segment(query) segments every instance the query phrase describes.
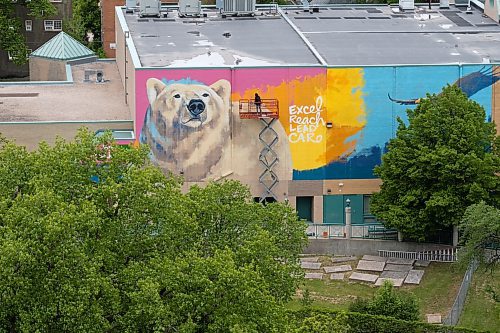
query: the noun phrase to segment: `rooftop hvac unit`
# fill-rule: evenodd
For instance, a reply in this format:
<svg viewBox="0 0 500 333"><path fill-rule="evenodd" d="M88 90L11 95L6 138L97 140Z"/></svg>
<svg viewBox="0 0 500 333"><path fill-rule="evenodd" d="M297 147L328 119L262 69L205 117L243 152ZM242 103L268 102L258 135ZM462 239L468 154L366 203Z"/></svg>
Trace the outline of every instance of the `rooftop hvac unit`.
<svg viewBox="0 0 500 333"><path fill-rule="evenodd" d="M446 9L450 8L449 1L450 0L440 0L440 4L439 8L442 9Z"/></svg>
<svg viewBox="0 0 500 333"><path fill-rule="evenodd" d="M126 13L133 13L134 9L137 5L137 0L126 0Z"/></svg>
<svg viewBox="0 0 500 333"><path fill-rule="evenodd" d="M178 2L179 7L178 12L180 17L187 16L200 16L201 14L201 1L197 0L179 0L179 4Z"/></svg>
<svg viewBox="0 0 500 333"><path fill-rule="evenodd" d="M399 5L400 9L404 11L405 10L414 10L415 6L414 4L414 0L399 0Z"/></svg>
<svg viewBox="0 0 500 333"><path fill-rule="evenodd" d="M149 16L155 16L160 17L160 10L161 4L160 0L140 0L140 11L139 13L140 17Z"/></svg>
<svg viewBox="0 0 500 333"><path fill-rule="evenodd" d="M223 5L222 13L227 14L246 15L250 15L254 14L255 10L255 8L256 0L224 0Z"/></svg>
<svg viewBox="0 0 500 333"><path fill-rule="evenodd" d="M455 0L455 6L469 6L469 0Z"/></svg>

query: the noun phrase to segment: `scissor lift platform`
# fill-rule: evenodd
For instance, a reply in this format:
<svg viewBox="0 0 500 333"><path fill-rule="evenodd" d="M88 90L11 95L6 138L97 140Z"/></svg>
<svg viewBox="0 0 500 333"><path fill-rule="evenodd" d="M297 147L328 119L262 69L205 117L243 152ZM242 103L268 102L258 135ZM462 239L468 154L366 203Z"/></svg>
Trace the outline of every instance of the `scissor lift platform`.
<svg viewBox="0 0 500 333"><path fill-rule="evenodd" d="M278 156L273 147L279 142L279 137L277 133L272 127L279 117L279 102L275 99L262 99L259 109L253 100L244 99L239 101L239 113L241 119L259 119L264 126L258 135L260 141L263 147L259 154L259 160L264 167L263 171L259 177L259 183L265 188L259 199L260 204L266 202L266 198L273 198L278 200L272 189L279 183L278 177L273 168L279 161Z"/></svg>

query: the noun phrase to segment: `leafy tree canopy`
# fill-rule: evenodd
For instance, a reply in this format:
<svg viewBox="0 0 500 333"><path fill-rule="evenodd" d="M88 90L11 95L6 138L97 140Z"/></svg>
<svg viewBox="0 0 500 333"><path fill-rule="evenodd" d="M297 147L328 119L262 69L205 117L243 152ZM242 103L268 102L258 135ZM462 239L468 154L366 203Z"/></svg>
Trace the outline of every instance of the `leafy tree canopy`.
<svg viewBox="0 0 500 333"><path fill-rule="evenodd" d="M56 9L50 1L51 0L19 0L15 1L9 0L0 0L0 49L9 52L13 58L13 61L17 64L24 64L27 60L28 51L25 39L22 33L22 23L19 18L15 13L15 6L21 6L28 8L28 15L34 18L41 18L50 16L56 14Z"/></svg>
<svg viewBox="0 0 500 333"><path fill-rule="evenodd" d="M479 104L467 98L458 87L453 85L445 87L439 95L429 95L413 110L407 110L408 125L398 118L399 125L395 138L391 139L388 145L388 151L382 158L382 164L375 168L375 172L383 181L380 192L374 195L371 208L375 215L384 221L385 225L403 232L406 238L421 240L436 230L457 225L462 217L466 207L483 200L491 204L497 204L498 198L499 179L495 174L499 169L499 156L492 147L495 137L494 124L486 121L485 111Z"/></svg>
<svg viewBox="0 0 500 333"><path fill-rule="evenodd" d="M493 268L497 268L500 263L500 210L485 203L481 203L472 205L468 207L460 224L460 229L462 232L462 237L461 241L463 245L459 258L461 264L465 266L469 264L472 260L476 260L487 267Z"/></svg>
<svg viewBox="0 0 500 333"><path fill-rule="evenodd" d="M181 192L181 182L172 176L167 176L148 162L148 151L146 147L124 149L113 144L109 133L101 138L83 129L71 143L59 138L53 147L43 142L36 151L31 152L4 139L0 143L0 305L0 331L16 332L285 332L287 324L284 305L294 293L301 276L298 256L306 242L305 226L289 206L282 204L260 205L252 201L248 189L237 182L211 183L204 188L194 186L186 195Z"/></svg>
<svg viewBox="0 0 500 333"><path fill-rule="evenodd" d="M94 51L99 52L102 50L101 37L101 10L99 6L99 0L73 0L72 4L73 16L71 20L65 25L65 31L72 35L76 39L85 44ZM88 40L88 35L90 32L93 36L93 40Z"/></svg>

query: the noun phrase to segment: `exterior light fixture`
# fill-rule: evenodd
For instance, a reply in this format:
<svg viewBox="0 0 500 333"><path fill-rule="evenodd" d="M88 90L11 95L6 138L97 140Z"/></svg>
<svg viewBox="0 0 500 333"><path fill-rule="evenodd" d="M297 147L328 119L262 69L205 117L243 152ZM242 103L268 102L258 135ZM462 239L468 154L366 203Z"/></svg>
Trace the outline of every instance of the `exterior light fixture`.
<svg viewBox="0 0 500 333"><path fill-rule="evenodd" d="M351 201L348 197L346 200L346 207L350 207L350 203Z"/></svg>

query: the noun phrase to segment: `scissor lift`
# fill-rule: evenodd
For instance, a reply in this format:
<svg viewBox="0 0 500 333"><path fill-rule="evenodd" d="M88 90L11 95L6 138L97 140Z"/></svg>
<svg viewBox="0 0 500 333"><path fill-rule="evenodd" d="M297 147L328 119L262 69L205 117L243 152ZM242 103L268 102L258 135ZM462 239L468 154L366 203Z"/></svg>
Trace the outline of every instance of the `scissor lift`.
<svg viewBox="0 0 500 333"><path fill-rule="evenodd" d="M263 147L259 154L259 160L264 167L264 171L259 175L259 183L265 188L259 199L260 203L266 202L266 198L273 197L277 202L277 198L272 189L279 183L278 177L273 168L279 161L278 154L272 149L279 141L278 134L272 127L279 117L279 102L275 99L262 99L260 108L259 110L253 100L243 99L239 101L239 110L241 119L260 119L263 127L258 136Z"/></svg>

